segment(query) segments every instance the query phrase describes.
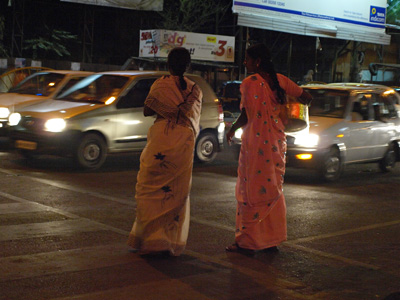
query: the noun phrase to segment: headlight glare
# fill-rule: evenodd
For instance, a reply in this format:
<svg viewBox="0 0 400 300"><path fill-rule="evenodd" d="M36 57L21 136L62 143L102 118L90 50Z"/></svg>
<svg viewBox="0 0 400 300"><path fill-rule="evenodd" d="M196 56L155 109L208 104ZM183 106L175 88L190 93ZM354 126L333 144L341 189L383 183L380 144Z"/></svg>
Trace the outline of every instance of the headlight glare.
<svg viewBox="0 0 400 300"><path fill-rule="evenodd" d="M13 113L9 116L8 120L8 124L11 126L15 126L19 123L21 119L21 115L18 113Z"/></svg>
<svg viewBox="0 0 400 300"><path fill-rule="evenodd" d="M313 147L318 145L319 140L319 136L315 134L306 134L304 135L296 136L294 143L296 145L304 146L309 147Z"/></svg>
<svg viewBox="0 0 400 300"><path fill-rule="evenodd" d="M10 112L8 108L6 107L0 107L0 118L5 119L7 119L9 116Z"/></svg>
<svg viewBox="0 0 400 300"><path fill-rule="evenodd" d="M66 122L64 119L60 118L56 118L54 119L50 119L45 123L44 128L46 131L53 132L60 132L64 130L66 126Z"/></svg>
<svg viewBox="0 0 400 300"><path fill-rule="evenodd" d="M236 130L234 136L236 137L234 138L241 139L241 137L243 133L243 130L244 129L240 128Z"/></svg>

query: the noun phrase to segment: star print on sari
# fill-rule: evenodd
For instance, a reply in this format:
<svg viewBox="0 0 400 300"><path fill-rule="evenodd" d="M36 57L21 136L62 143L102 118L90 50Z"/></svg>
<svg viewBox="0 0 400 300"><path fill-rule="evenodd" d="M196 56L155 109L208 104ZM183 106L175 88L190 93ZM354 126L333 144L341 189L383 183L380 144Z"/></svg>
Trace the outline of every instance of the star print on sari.
<svg viewBox="0 0 400 300"><path fill-rule="evenodd" d="M164 160L164 159L166 155L163 155L163 154L159 152L160 153L158 153L155 155L154 156L156 160L162 160L160 161Z"/></svg>
<svg viewBox="0 0 400 300"><path fill-rule="evenodd" d="M259 195L260 193L262 195L267 193L266 188L263 186L262 185L259 191Z"/></svg>
<svg viewBox="0 0 400 300"><path fill-rule="evenodd" d="M166 155L165 155L160 152L158 152L155 156L154 154L155 159L161 161L159 165L162 168L168 169L169 167L176 168L176 165L173 163L169 161L165 160Z"/></svg>
<svg viewBox="0 0 400 300"><path fill-rule="evenodd" d="M163 198L162 201L162 206L164 206L165 202L169 200L172 196L173 198L172 188L171 190L170 186L164 186L160 189L165 193Z"/></svg>

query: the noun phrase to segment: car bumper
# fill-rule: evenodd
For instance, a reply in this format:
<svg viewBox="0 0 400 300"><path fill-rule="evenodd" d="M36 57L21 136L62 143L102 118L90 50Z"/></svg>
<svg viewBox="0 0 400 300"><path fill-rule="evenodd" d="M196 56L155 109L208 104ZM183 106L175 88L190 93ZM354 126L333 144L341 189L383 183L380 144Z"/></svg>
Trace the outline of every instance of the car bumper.
<svg viewBox="0 0 400 300"><path fill-rule="evenodd" d="M329 152L329 149L322 149L304 148L292 147L288 146L286 154L286 166L288 167L299 168L318 169L321 165L324 159Z"/></svg>
<svg viewBox="0 0 400 300"><path fill-rule="evenodd" d="M0 121L0 137L3 137L8 136L8 132L7 128L8 126L7 121L1 120Z"/></svg>
<svg viewBox="0 0 400 300"><path fill-rule="evenodd" d="M37 154L44 154L67 155L72 153L77 141L79 140L80 132L76 131L70 131L59 133L47 133L43 135L34 134L21 131L16 131L10 130L9 134L11 145L14 149L31 152Z"/></svg>

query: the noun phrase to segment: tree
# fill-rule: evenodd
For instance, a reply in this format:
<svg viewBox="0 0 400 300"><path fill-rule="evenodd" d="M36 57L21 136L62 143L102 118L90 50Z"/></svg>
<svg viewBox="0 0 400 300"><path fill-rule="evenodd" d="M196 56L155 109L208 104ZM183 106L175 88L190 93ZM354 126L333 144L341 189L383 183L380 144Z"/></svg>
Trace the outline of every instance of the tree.
<svg viewBox="0 0 400 300"><path fill-rule="evenodd" d="M200 0L164 0L164 10L158 13L162 19L159 26L162 29L192 32L201 32L208 31L208 33L213 33L220 24L231 5L231 1Z"/></svg>
<svg viewBox="0 0 400 300"><path fill-rule="evenodd" d="M31 39L25 41L26 46L22 49L32 50L32 58L35 59L39 58L39 53L41 58L47 58L48 53L52 53L59 57L70 56L70 53L65 45L70 41L77 41L77 36L65 31L55 29L51 30L46 26L46 31L50 33L46 37L41 36Z"/></svg>
<svg viewBox="0 0 400 300"><path fill-rule="evenodd" d="M4 46L2 41L3 41L4 32L5 28L5 18L2 16L0 16L0 57L7 57L8 55L6 50Z"/></svg>

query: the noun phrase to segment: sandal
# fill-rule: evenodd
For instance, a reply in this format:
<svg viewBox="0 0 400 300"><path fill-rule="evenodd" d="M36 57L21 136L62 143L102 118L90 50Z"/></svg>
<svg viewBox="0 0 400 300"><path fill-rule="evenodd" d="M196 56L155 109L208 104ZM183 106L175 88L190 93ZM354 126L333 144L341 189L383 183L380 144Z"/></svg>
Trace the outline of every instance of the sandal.
<svg viewBox="0 0 400 300"><path fill-rule="evenodd" d="M234 244L228 246L224 249L228 252L239 252L239 249L241 249L235 242Z"/></svg>
<svg viewBox="0 0 400 300"><path fill-rule="evenodd" d="M228 252L235 252L247 255L251 255L251 256L256 254L256 251L251 249L248 249L240 247L237 243L235 243L231 245L226 247L225 250Z"/></svg>

